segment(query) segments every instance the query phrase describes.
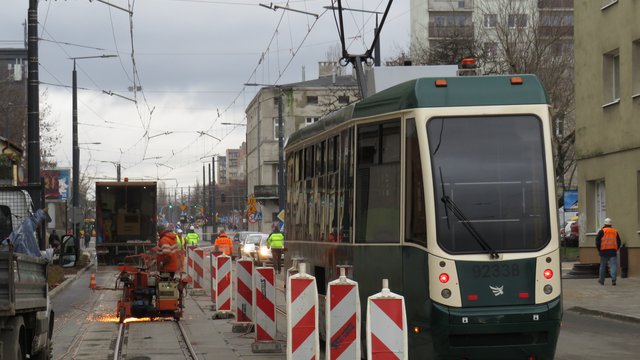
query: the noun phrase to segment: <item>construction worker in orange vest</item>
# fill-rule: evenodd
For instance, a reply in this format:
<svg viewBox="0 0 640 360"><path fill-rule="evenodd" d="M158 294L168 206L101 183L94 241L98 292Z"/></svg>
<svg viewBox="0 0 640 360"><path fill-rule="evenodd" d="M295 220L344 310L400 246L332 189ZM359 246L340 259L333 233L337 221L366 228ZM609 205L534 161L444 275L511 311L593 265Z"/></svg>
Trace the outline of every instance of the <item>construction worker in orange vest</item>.
<svg viewBox="0 0 640 360"><path fill-rule="evenodd" d="M223 230L215 240L214 244L218 249L218 250L226 255L231 256L232 254L232 250L233 246L232 239L228 237L224 231Z"/></svg>
<svg viewBox="0 0 640 360"><path fill-rule="evenodd" d="M599 279L598 282L602 285L604 285L607 263L609 264L612 281L612 285L616 286L617 264L617 252L621 245L621 240L619 234L616 229L612 227L612 221L609 217L604 220L604 226L598 233L596 237L596 247L598 250L600 257Z"/></svg>
<svg viewBox="0 0 640 360"><path fill-rule="evenodd" d="M169 273L171 277L174 277L176 270L177 272L179 267L178 254L178 247L175 234L172 230L168 229L163 224L159 224L157 227L159 237L158 248L159 248L156 259L158 270L161 273Z"/></svg>

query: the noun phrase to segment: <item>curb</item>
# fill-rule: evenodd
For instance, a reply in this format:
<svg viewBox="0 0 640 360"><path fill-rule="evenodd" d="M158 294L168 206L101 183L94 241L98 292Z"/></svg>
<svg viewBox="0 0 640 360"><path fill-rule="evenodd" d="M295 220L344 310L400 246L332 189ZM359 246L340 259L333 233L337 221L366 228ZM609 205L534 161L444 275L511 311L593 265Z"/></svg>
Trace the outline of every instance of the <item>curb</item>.
<svg viewBox="0 0 640 360"><path fill-rule="evenodd" d="M75 275L70 276L52 290L48 292L50 298L53 298L61 291L77 279L78 276L83 274L89 268L94 266L95 265L91 262L83 268L77 271Z"/></svg>
<svg viewBox="0 0 640 360"><path fill-rule="evenodd" d="M640 324L640 318L632 316L602 311L590 309L585 308L576 306L570 308L566 311L571 311L583 315L599 316L616 320Z"/></svg>

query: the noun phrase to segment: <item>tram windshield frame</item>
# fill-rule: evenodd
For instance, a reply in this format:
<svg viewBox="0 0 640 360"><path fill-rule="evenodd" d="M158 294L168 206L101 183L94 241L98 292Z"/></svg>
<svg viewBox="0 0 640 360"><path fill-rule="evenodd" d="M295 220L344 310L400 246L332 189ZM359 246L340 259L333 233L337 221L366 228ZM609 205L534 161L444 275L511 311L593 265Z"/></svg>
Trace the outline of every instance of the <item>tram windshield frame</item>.
<svg viewBox="0 0 640 360"><path fill-rule="evenodd" d="M550 219L543 128L542 121L535 115L524 114L501 116L435 117L426 122L435 200L437 242L444 251L454 254L486 253L487 251L469 229L473 227L490 248L498 253L511 252L537 251L545 247L551 239ZM455 217L447 208L446 199L451 199L464 214L465 218Z"/></svg>

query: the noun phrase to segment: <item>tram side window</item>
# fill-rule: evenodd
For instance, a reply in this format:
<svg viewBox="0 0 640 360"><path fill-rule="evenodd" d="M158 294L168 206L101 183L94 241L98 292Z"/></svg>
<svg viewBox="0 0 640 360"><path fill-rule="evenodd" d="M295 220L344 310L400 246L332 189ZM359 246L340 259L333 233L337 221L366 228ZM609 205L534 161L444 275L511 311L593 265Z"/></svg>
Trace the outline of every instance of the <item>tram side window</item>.
<svg viewBox="0 0 640 360"><path fill-rule="evenodd" d="M371 125L359 126L358 131L357 146L358 156L356 180L356 242L363 243L390 243L399 242L400 224L400 213L398 197L400 190L400 119Z"/></svg>
<svg viewBox="0 0 640 360"><path fill-rule="evenodd" d="M420 156L420 150L416 128L415 119L408 119L406 130L406 147L405 152L406 156L405 185L405 241L427 246L426 231L426 220L422 166Z"/></svg>

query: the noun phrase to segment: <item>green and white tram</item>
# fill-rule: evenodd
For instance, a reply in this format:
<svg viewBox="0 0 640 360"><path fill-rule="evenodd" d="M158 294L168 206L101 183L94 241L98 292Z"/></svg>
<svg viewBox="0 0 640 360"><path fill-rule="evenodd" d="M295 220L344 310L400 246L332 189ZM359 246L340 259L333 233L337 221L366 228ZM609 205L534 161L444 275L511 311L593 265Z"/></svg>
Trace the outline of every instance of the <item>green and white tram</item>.
<svg viewBox="0 0 640 360"><path fill-rule="evenodd" d="M562 317L561 274L557 218L554 214L555 194L548 98L536 76L472 76L436 79L422 78L397 85L332 114L292 134L286 146L287 186L286 262L289 267L294 260L306 262L308 271L316 276L322 304L327 282L337 278L339 265L349 266L352 279L359 282L362 305L368 296L380 291L382 279L387 277L392 291L406 297L410 359L550 359L554 357Z"/></svg>

